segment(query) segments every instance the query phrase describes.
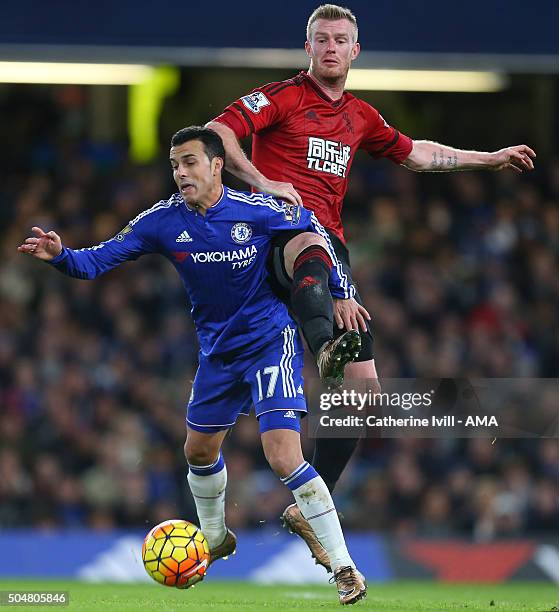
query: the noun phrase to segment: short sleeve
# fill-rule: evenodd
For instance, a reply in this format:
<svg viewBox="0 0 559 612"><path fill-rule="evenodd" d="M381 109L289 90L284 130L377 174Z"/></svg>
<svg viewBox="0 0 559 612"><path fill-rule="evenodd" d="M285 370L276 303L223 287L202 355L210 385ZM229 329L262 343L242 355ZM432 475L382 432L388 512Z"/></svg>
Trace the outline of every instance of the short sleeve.
<svg viewBox="0 0 559 612"><path fill-rule="evenodd" d="M312 212L302 207L286 202L282 200L270 199L270 208L267 212L267 219L268 233L272 235L282 231L293 230L310 231L314 231L311 221Z"/></svg>
<svg viewBox="0 0 559 612"><path fill-rule="evenodd" d="M406 136L387 123L379 112L371 106L363 102L362 107L366 117L367 125L364 136L359 147L365 150L375 158L385 157L397 163L401 163L406 160L413 148L413 143L412 139Z"/></svg>
<svg viewBox="0 0 559 612"><path fill-rule="evenodd" d="M222 114L213 120L229 126L238 138L243 138L268 128L285 118L294 104L293 87L284 88L281 83L272 83L243 96L225 108Z"/></svg>

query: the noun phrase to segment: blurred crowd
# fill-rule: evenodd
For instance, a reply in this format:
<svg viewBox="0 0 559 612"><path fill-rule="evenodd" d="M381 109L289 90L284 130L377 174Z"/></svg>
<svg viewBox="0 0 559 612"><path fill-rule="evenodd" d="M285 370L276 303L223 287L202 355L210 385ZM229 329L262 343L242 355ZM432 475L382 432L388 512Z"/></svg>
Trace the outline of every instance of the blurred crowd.
<svg viewBox="0 0 559 612"><path fill-rule="evenodd" d="M183 452L185 407L197 363L197 343L183 287L170 263L153 255L127 264L93 282L68 279L55 270L15 250L35 225L58 231L67 247L91 246L114 235L139 212L174 192L167 160L139 168L129 162L124 145L91 143L84 136L87 130L81 89L63 88L57 96L24 92L21 88L0 102L3 116L9 116L0 153L5 178L0 185L0 527L147 527L161 520L179 516L195 520L195 510L187 486ZM391 164L358 158L352 171L344 218L355 278L373 317L377 368L381 377L556 377L559 357L559 160L541 160L531 176L502 173L415 174ZM372 529L403 535L464 536L477 539L559 532L559 440L409 439L364 440L338 486L335 497L347 528ZM231 528L279 526L278 517L292 498L265 463L254 418L242 417L223 447L229 473L227 518ZM306 458L311 458L313 441L305 435ZM305 374L316 375L309 355Z"/></svg>

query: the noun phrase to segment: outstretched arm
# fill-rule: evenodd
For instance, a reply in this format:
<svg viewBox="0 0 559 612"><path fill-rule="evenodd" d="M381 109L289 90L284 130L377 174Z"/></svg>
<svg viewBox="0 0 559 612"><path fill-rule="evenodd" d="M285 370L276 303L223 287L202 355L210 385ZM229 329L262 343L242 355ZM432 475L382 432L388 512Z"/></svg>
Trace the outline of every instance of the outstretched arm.
<svg viewBox="0 0 559 612"><path fill-rule="evenodd" d="M235 134L231 128L221 122L215 121L210 121L205 127L214 130L221 138L225 147L226 157L225 169L236 177L250 185L260 192L267 193L293 204L299 205L303 205L302 199L291 183L282 182L270 180L266 177L252 164L243 151Z"/></svg>
<svg viewBox="0 0 559 612"><path fill-rule="evenodd" d="M75 250L63 246L59 235L52 231L47 233L39 227L32 227L34 236L28 238L18 247L18 251L24 253L51 264L66 275L82 279L93 279L123 262L136 259L144 253L154 252L152 246L146 238L141 235L141 231L136 231L129 225L129 232L122 232L112 239L92 247Z"/></svg>
<svg viewBox="0 0 559 612"><path fill-rule="evenodd" d="M520 173L526 170L533 170L534 166L532 159L536 157L536 153L529 147L525 145L520 145L504 148L495 152L487 152L469 151L458 149L430 141L414 141L412 151L403 163L408 169L421 172L443 172L480 169L499 170L510 168Z"/></svg>

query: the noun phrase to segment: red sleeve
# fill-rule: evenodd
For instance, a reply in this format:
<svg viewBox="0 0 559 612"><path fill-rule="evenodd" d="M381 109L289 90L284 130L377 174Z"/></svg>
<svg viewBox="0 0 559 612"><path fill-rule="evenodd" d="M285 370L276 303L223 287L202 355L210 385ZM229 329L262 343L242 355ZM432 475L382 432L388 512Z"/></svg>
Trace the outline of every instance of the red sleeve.
<svg viewBox="0 0 559 612"><path fill-rule="evenodd" d="M375 158L387 157L396 163L401 163L406 160L413 148L413 140L398 131L387 123L379 112L370 105L362 103L367 122L367 126L363 140L361 142L360 148L364 149Z"/></svg>
<svg viewBox="0 0 559 612"><path fill-rule="evenodd" d="M293 95L289 86L285 92L281 83L272 83L253 91L249 94L240 98L225 108L222 114L213 120L223 123L233 130L237 138L243 138L253 133L257 133L269 127L282 120L288 113L292 105Z"/></svg>

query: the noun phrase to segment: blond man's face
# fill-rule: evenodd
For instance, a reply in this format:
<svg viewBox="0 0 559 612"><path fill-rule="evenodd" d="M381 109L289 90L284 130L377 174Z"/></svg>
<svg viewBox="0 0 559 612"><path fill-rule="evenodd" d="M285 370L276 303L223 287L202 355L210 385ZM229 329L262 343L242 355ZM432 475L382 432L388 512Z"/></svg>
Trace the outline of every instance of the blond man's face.
<svg viewBox="0 0 559 612"><path fill-rule="evenodd" d="M327 80L334 80L347 76L351 63L357 56L360 50L359 43L354 42L356 34L354 26L346 18L334 21L322 19L318 19L312 25L310 31L310 39L305 44L305 49L311 60L311 68L314 74Z"/></svg>

